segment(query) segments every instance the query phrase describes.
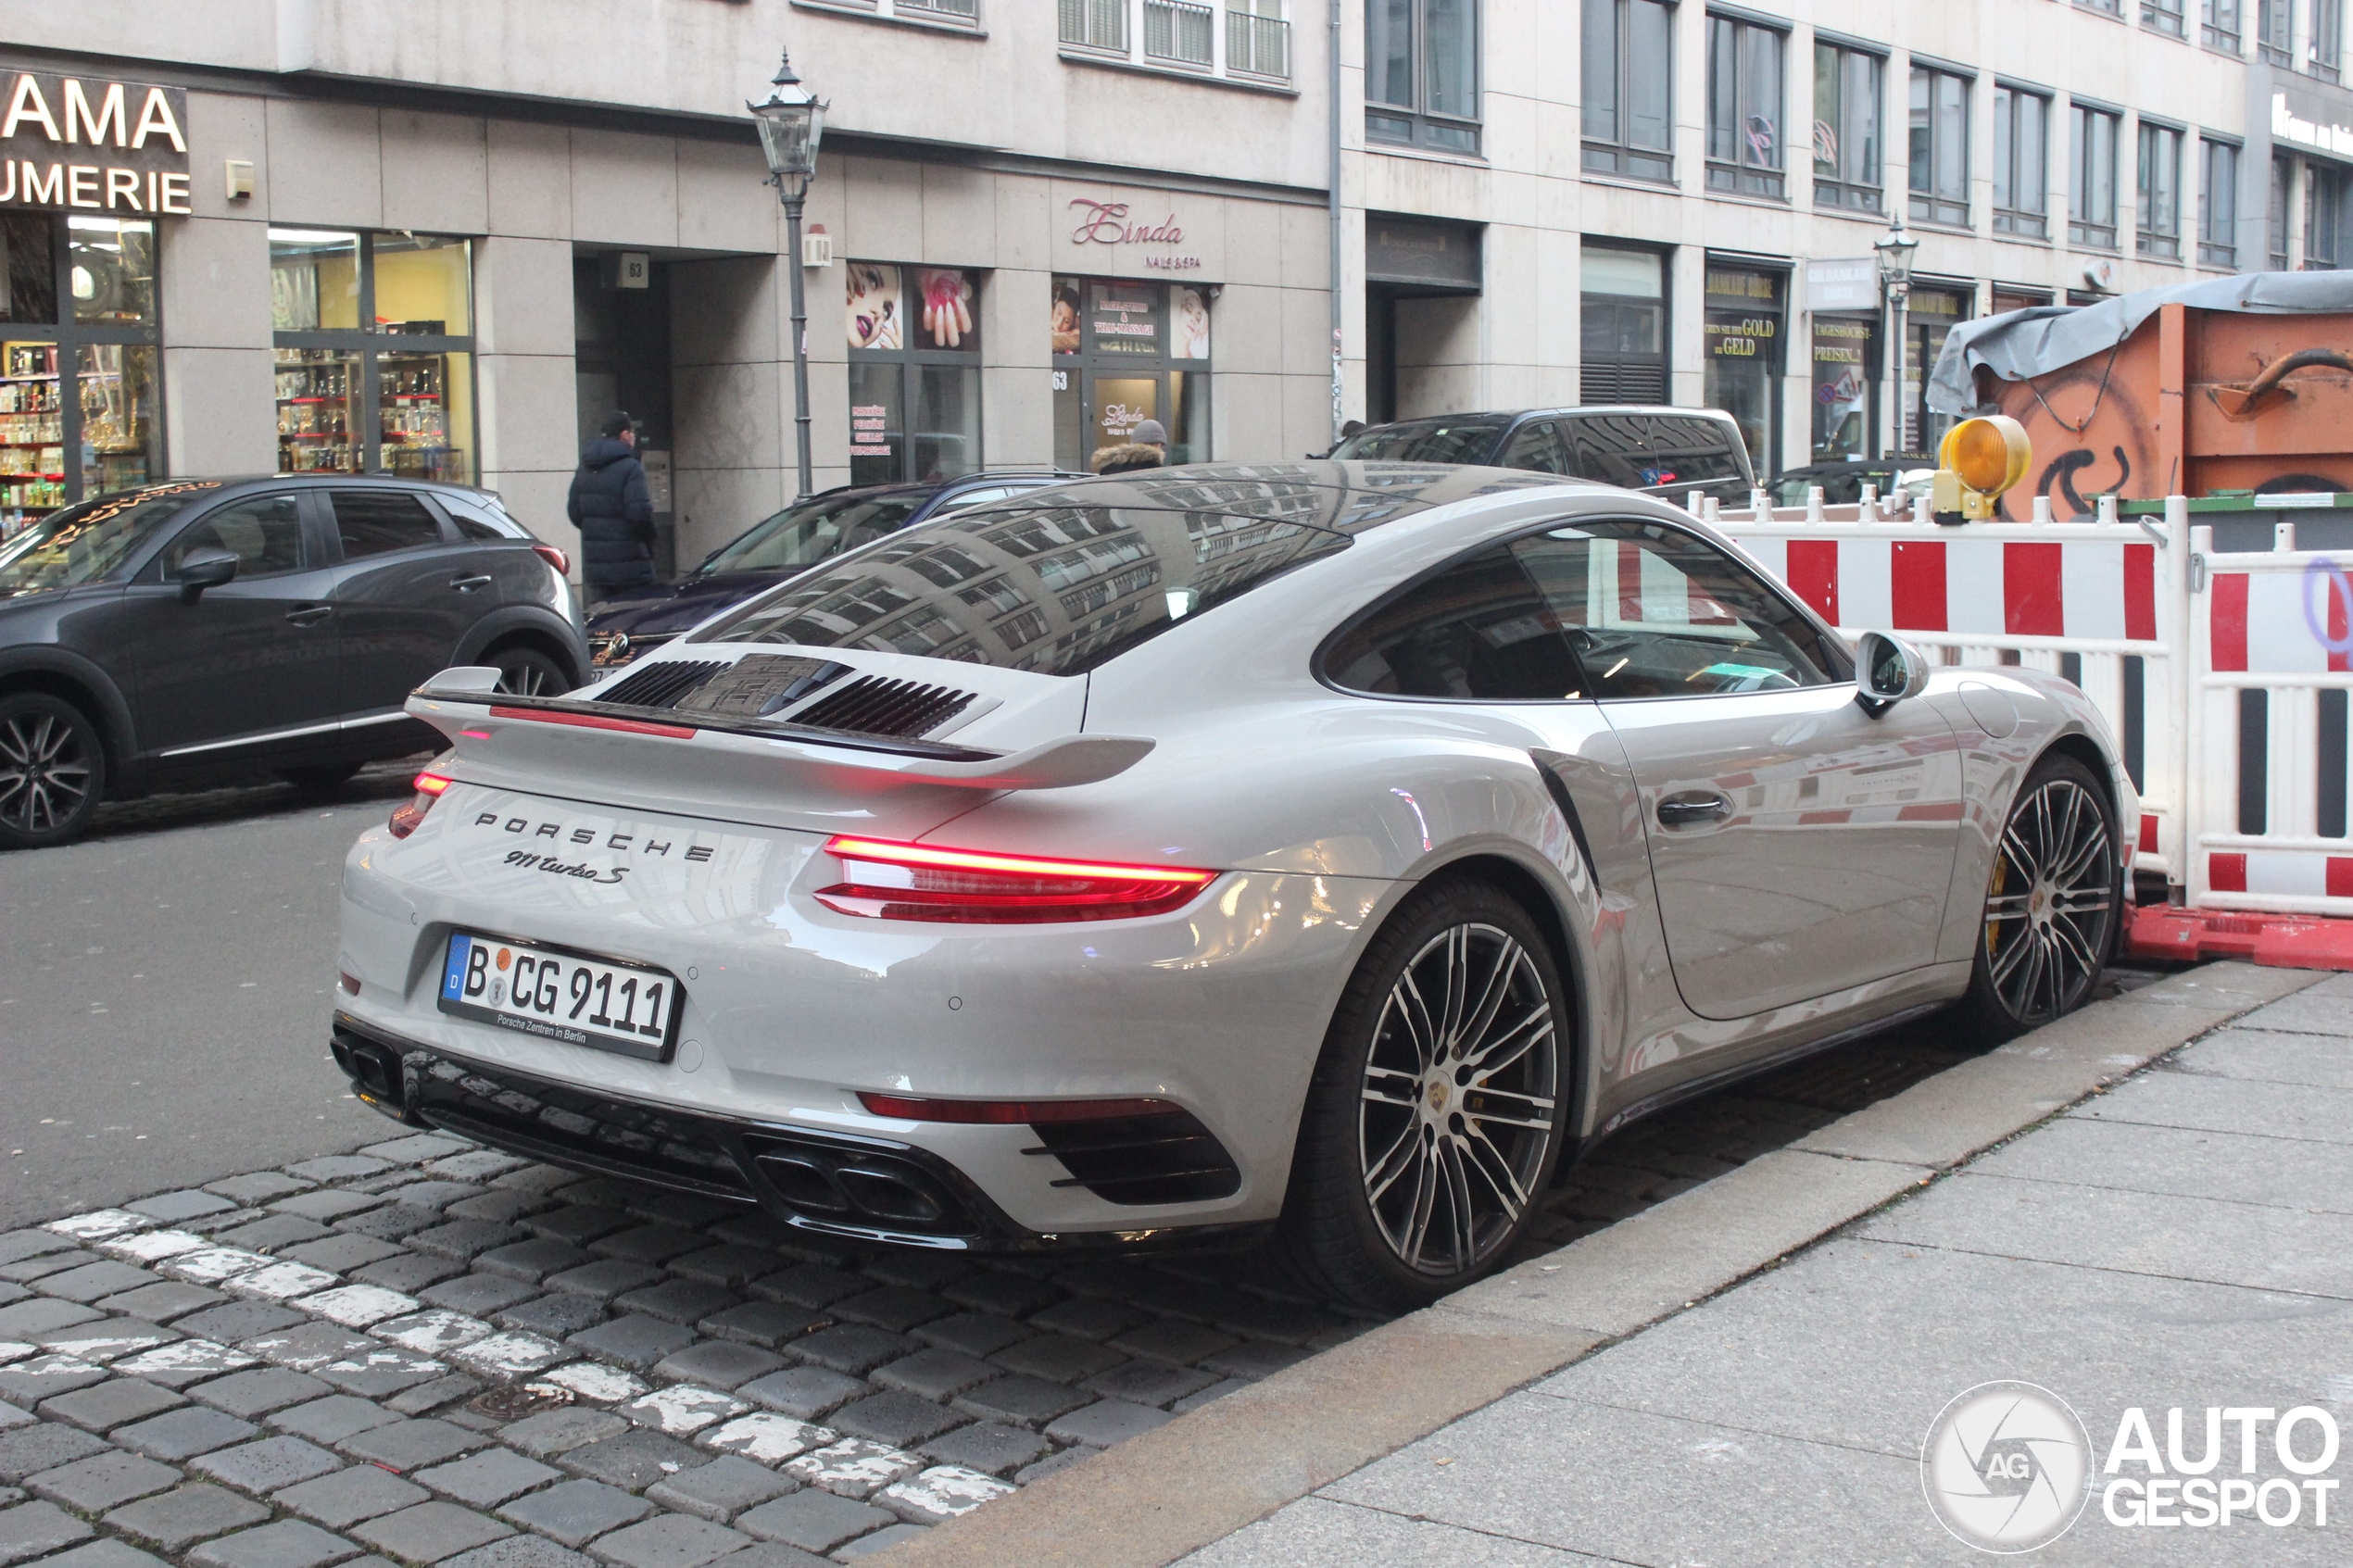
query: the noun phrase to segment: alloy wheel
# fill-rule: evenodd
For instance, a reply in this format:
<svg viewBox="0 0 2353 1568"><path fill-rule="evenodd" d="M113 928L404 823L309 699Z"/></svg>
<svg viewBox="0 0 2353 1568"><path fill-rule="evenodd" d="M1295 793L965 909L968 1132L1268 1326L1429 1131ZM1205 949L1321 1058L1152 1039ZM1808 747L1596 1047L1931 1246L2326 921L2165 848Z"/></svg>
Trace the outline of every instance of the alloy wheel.
<svg viewBox="0 0 2353 1568"><path fill-rule="evenodd" d="M28 835L55 833L76 818L88 801L94 769L82 736L57 713L34 710L14 713L0 728L0 825Z"/></svg>
<svg viewBox="0 0 2353 1568"><path fill-rule="evenodd" d="M1982 935L1989 980L2003 1007L2021 1023L2035 1024L2057 1017L2080 1001L2105 963L2117 893L2115 852L2106 811L2088 788L2063 775L2039 784L2019 803L2005 832L1989 885Z"/></svg>
<svg viewBox="0 0 2353 1568"><path fill-rule="evenodd" d="M547 672L534 660L518 660L503 670L496 689L503 694L531 696L546 695L550 683Z"/></svg>
<svg viewBox="0 0 2353 1568"><path fill-rule="evenodd" d="M1443 1276L1470 1273L1507 1244L1531 1202L1554 1135L1560 1053L1554 1003L1540 970L1518 941L1494 925L1470 922L1437 933L1406 964L1384 1001L1365 1068L1359 1118L1359 1151L1365 1197L1381 1236L1400 1261L1420 1273Z"/></svg>

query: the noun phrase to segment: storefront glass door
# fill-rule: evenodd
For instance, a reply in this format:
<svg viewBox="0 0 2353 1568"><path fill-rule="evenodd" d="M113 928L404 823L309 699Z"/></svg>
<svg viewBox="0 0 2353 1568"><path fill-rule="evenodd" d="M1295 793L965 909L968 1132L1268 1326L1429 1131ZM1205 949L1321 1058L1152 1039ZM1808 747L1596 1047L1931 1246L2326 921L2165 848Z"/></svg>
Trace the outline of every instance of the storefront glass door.
<svg viewBox="0 0 2353 1568"><path fill-rule="evenodd" d="M1210 456L1209 382L1211 337L1207 290L1188 285L1065 277L1055 280L1051 332L1056 466L1071 472L1089 470L1096 452L1133 441L1135 430L1146 420L1158 420L1168 433L1167 463L1207 461Z"/></svg>

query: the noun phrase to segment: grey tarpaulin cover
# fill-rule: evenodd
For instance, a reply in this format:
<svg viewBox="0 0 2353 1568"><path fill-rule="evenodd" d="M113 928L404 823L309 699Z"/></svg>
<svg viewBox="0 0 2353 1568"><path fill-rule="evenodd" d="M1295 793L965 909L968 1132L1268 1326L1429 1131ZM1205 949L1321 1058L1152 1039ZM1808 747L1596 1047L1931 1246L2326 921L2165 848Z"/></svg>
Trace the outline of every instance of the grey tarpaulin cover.
<svg viewBox="0 0 2353 1568"><path fill-rule="evenodd" d="M2163 305L2174 303L2203 309L2287 313L2353 312L2353 271L2324 270L2243 274L2135 292L2083 307L2032 307L1957 325L1949 332L1931 378L1926 398L1931 408L1948 415L1967 412L1976 405L1973 370L1982 364L2005 380L2019 381L2045 375L2088 358L2107 354Z"/></svg>

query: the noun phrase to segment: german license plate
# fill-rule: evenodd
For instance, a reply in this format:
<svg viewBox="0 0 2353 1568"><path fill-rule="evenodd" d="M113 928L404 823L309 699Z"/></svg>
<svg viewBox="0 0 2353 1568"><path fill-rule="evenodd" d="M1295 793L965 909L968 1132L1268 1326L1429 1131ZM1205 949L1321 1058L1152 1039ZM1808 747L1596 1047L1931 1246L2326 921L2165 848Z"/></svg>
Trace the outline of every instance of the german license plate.
<svg viewBox="0 0 2353 1568"><path fill-rule="evenodd" d="M449 938L438 1001L439 1010L526 1035L657 1061L669 1060L680 1003L680 985L669 972L459 931Z"/></svg>

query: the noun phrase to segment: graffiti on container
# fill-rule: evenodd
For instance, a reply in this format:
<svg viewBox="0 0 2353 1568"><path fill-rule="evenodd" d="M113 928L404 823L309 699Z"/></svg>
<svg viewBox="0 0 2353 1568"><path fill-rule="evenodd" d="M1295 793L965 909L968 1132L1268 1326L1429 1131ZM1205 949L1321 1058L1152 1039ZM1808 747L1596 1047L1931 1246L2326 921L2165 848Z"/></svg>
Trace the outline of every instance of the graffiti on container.
<svg viewBox="0 0 2353 1568"><path fill-rule="evenodd" d="M2005 516L2031 515L2032 495L2048 495L2054 516L2063 520L2088 516L2096 508L2089 498L2103 494L2131 495L2127 487L2135 472L2144 475L2145 484L2156 482L2155 424L2140 408L2138 399L2103 358L2067 369L2047 381L2000 383L1995 396L2003 411L2020 420L2042 464L2034 490L2006 496Z"/></svg>
<svg viewBox="0 0 2353 1568"><path fill-rule="evenodd" d="M2050 494L2055 479L2059 488L2054 499L2054 512L2059 511L2057 500L2064 498L2068 515L2082 516L2095 509L2079 492L2075 476L2098 461L2096 455L2087 447L2077 447L2060 454L2046 466L2037 484L2037 494ZM2121 445L2111 447L2118 472L2113 483L2093 486L2093 495L2122 493L2133 469L2131 460Z"/></svg>
<svg viewBox="0 0 2353 1568"><path fill-rule="evenodd" d="M2303 607L2308 625L2316 640L2332 655L2344 656L2353 653L2353 579L2333 560L2325 557L2313 559L2306 566ZM2313 592L2317 583L2321 592Z"/></svg>

